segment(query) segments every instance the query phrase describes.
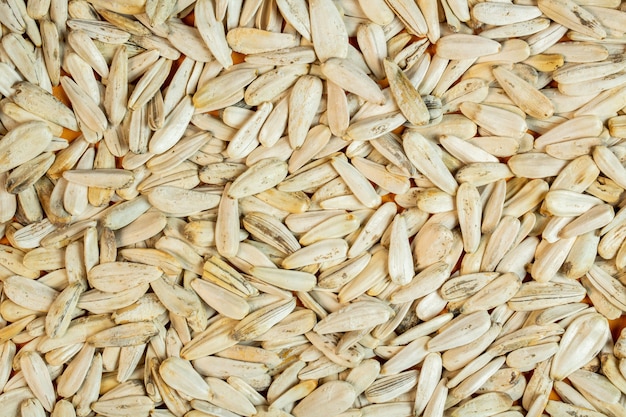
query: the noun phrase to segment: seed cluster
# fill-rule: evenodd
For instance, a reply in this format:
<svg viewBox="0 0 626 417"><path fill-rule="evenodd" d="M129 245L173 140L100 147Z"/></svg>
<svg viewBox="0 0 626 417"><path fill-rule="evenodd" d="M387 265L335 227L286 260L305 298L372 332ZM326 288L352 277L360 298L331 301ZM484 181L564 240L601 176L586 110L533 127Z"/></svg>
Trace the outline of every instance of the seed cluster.
<svg viewBox="0 0 626 417"><path fill-rule="evenodd" d="M446 0L0 0L0 236L0 414L9 417L208 417L479 417L560 416L619 417L626 416L626 334L618 320L626 310L626 167L626 5L618 0L519 0L515 2Z"/></svg>

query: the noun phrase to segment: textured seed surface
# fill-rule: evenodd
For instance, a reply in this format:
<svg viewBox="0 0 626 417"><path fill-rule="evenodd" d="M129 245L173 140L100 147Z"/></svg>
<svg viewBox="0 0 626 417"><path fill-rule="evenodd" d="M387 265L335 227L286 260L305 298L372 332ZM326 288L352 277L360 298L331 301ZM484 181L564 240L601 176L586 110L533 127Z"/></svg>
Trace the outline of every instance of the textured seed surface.
<svg viewBox="0 0 626 417"><path fill-rule="evenodd" d="M465 0L87 0L6 0L0 8L0 416L266 417L511 416L626 416L626 207L626 5L618 0L469 1Z"/></svg>

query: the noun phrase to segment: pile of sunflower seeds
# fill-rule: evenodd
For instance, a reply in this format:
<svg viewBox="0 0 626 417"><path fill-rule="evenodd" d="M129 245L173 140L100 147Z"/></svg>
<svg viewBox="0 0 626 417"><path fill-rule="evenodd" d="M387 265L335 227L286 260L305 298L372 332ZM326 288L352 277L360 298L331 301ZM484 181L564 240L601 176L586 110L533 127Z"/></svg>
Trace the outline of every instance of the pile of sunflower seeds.
<svg viewBox="0 0 626 417"><path fill-rule="evenodd" d="M405 0L1 0L0 5L0 234L7 244L0 245L0 413L4 416L351 417L626 416L626 332L612 334L608 323L626 312L626 4L616 0L521 0L515 1Z"/></svg>

